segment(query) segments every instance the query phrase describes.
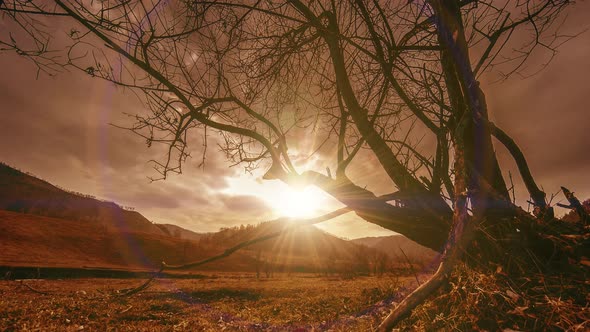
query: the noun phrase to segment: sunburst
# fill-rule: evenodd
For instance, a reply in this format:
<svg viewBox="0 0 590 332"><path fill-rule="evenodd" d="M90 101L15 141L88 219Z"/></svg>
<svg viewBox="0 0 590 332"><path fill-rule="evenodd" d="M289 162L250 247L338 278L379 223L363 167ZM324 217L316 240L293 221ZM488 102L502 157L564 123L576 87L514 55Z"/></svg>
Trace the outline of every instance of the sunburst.
<svg viewBox="0 0 590 332"><path fill-rule="evenodd" d="M276 213L284 217L295 218L308 218L316 215L326 200L325 194L317 188L313 186L308 186L304 188L294 188L287 186L285 186L270 199L269 198L271 206Z"/></svg>

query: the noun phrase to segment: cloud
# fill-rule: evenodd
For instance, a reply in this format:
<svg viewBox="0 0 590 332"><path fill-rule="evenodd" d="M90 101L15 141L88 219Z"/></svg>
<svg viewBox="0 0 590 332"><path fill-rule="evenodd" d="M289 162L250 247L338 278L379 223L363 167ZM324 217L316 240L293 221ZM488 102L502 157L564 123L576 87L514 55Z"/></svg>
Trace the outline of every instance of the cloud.
<svg viewBox="0 0 590 332"><path fill-rule="evenodd" d="M156 145L148 149L143 139L127 131L113 127L108 123L129 124L129 120L122 112L136 113L144 111L142 105L108 83L76 73L66 73L54 79L44 76L35 81L34 68L21 57L3 55L0 59L0 64L6 73L0 77L0 99L3 105L3 119L0 123L0 159L68 189L89 194L136 208L150 219L163 222L174 222L174 215L189 224L191 218L202 218L204 214L221 215L226 207L223 202L212 200L210 196L227 187L227 178L240 171L236 168L229 168L222 155L215 150L215 134L210 135L209 149L204 170L197 168L201 161L198 151L202 146L196 140L191 147L199 157L187 161L182 175L171 175L167 180L151 182L148 178L158 176L148 161L163 155L165 150ZM189 213L170 212L179 210L193 211Z"/></svg>
<svg viewBox="0 0 590 332"><path fill-rule="evenodd" d="M219 198L223 203L228 210L250 215L260 215L268 212L270 208L264 201L259 198L255 196L245 195L218 195Z"/></svg>

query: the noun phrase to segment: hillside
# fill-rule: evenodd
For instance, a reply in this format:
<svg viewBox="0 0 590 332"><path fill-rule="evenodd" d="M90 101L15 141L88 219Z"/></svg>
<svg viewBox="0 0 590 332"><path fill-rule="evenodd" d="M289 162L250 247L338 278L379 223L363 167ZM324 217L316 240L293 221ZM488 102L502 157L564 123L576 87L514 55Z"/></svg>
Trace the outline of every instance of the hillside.
<svg viewBox="0 0 590 332"><path fill-rule="evenodd" d="M300 226L274 221L260 224L256 226L250 225L224 229L219 232L203 236L199 243L205 246L223 243L227 248L248 240L275 233L287 228L285 232L278 237L253 245L243 250L265 262L274 264L278 270L283 270L337 272L371 272L378 257L378 251L352 242L341 239L320 230L314 226Z"/></svg>
<svg viewBox="0 0 590 332"><path fill-rule="evenodd" d="M397 261L405 261L404 252L410 261L423 264L427 264L433 261L437 256L436 252L428 248L422 246L400 235L391 235L393 236L379 237L369 237L352 240L355 244L362 244L385 253L393 259Z"/></svg>
<svg viewBox="0 0 590 332"><path fill-rule="evenodd" d="M18 213L0 210L0 265L15 266L70 267L100 267L126 269L155 269L163 260L171 264L180 264L201 259L220 253L221 249L211 248L204 250L197 243L168 236L144 233L117 232L90 223ZM229 271L252 270L255 264L253 258L239 252L228 258L202 267L201 270L225 270Z"/></svg>
<svg viewBox="0 0 590 332"><path fill-rule="evenodd" d="M191 231L176 225L170 224L154 224L158 227L167 235L177 238L182 239L186 239L194 241L198 241L202 238L204 234Z"/></svg>
<svg viewBox="0 0 590 332"><path fill-rule="evenodd" d="M91 196L68 192L40 179L0 163L0 210L5 210L55 218L88 222L108 228L124 232L140 232L161 235L166 235L160 228L153 224L138 212L126 210L114 203L101 201Z"/></svg>
<svg viewBox="0 0 590 332"><path fill-rule="evenodd" d="M198 242L173 236L144 233L115 231L96 224L0 210L0 265L12 266L71 267L133 269L153 269L158 267L162 260L170 264L182 264L207 258L222 253L227 249L244 241L273 233L283 228L284 224L273 222L242 228L226 229L217 233L203 234ZM199 267L198 270L235 271L296 272L370 272L376 252L375 250L340 239L325 233L312 226L303 226L290 230L277 237L243 249L224 259Z"/></svg>

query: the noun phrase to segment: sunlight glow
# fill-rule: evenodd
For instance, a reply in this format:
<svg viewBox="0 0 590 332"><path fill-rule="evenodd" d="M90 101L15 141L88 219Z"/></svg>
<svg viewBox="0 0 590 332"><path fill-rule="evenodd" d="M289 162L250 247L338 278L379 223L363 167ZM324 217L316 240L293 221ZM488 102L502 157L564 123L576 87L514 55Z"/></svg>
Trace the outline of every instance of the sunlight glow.
<svg viewBox="0 0 590 332"><path fill-rule="evenodd" d="M247 175L232 177L226 179L228 185L225 189L221 190L222 194L237 195L255 196L264 202L269 208L269 215L266 215L264 220L274 219L279 217L296 218L310 218L318 216L339 208L344 206L342 204L317 187L312 185L305 186L305 184L293 184L289 185L280 181L263 181Z"/></svg>
<svg viewBox="0 0 590 332"><path fill-rule="evenodd" d="M288 187L285 186L281 191L276 193L276 194L270 201L271 207L281 216L293 218L309 218L315 216L320 208L322 207L322 203L325 199L325 194L315 187L309 186L299 190Z"/></svg>

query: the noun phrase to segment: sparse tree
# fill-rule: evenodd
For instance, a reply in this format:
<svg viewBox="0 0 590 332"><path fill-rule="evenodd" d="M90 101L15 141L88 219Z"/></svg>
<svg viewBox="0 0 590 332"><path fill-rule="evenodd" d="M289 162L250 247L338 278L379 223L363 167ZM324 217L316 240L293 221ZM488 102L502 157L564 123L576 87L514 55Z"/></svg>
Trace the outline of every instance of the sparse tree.
<svg viewBox="0 0 590 332"><path fill-rule="evenodd" d="M368 247L363 245L358 245L353 253L352 262L349 264L352 264L352 269L353 273L358 274L370 274L371 270L371 256L372 252Z"/></svg>
<svg viewBox="0 0 590 332"><path fill-rule="evenodd" d="M275 260L273 259L268 259L268 258L264 260L263 266L266 277L266 278L270 278L274 276L275 264Z"/></svg>
<svg viewBox="0 0 590 332"><path fill-rule="evenodd" d="M99 2L7 0L0 4L7 28L0 36L1 50L13 50L33 61L41 72L55 74L64 68L75 68L136 92L150 111L132 116L131 130L145 138L148 147L157 142L169 147L165 158L154 163L162 179L172 172L180 172L189 152L189 143L201 140L205 149L212 134L217 133L227 159L250 170L264 166L266 179L277 179L289 184L313 184L340 201L365 220L402 234L423 245L443 253L441 266L434 277L402 303L380 327L387 330L446 279L454 263L465 258L460 254L469 249L471 261L506 263L505 239L529 246L535 255L544 255L542 248L551 245L551 225L555 220L545 194L535 182L521 150L505 131L489 121L487 105L477 77L491 71L504 77L526 70L526 61L537 49L552 57L556 46L571 37L558 34L560 13L572 2L567 0L511 1L382 1L376 0L312 1L291 0L279 1L103 1ZM536 218L512 204L494 148L494 139L511 153L536 209ZM358 158L373 158L392 182L392 194L379 197L346 173L351 164L367 162ZM302 171L295 166L297 154L318 154L328 167L327 175L317 170ZM69 32L67 38L59 38L37 20L50 18ZM314 133L316 145L305 147L297 146L301 135ZM65 53L54 53L53 45L65 48Z"/></svg>
<svg viewBox="0 0 590 332"><path fill-rule="evenodd" d="M380 277L388 270L388 264L390 259L388 255L387 254L380 251L378 251L374 254L373 261L374 274Z"/></svg>
<svg viewBox="0 0 590 332"><path fill-rule="evenodd" d="M261 250L258 250L256 255L255 264L256 278L259 279L260 279L260 273L262 269L263 262L263 258L261 252Z"/></svg>

